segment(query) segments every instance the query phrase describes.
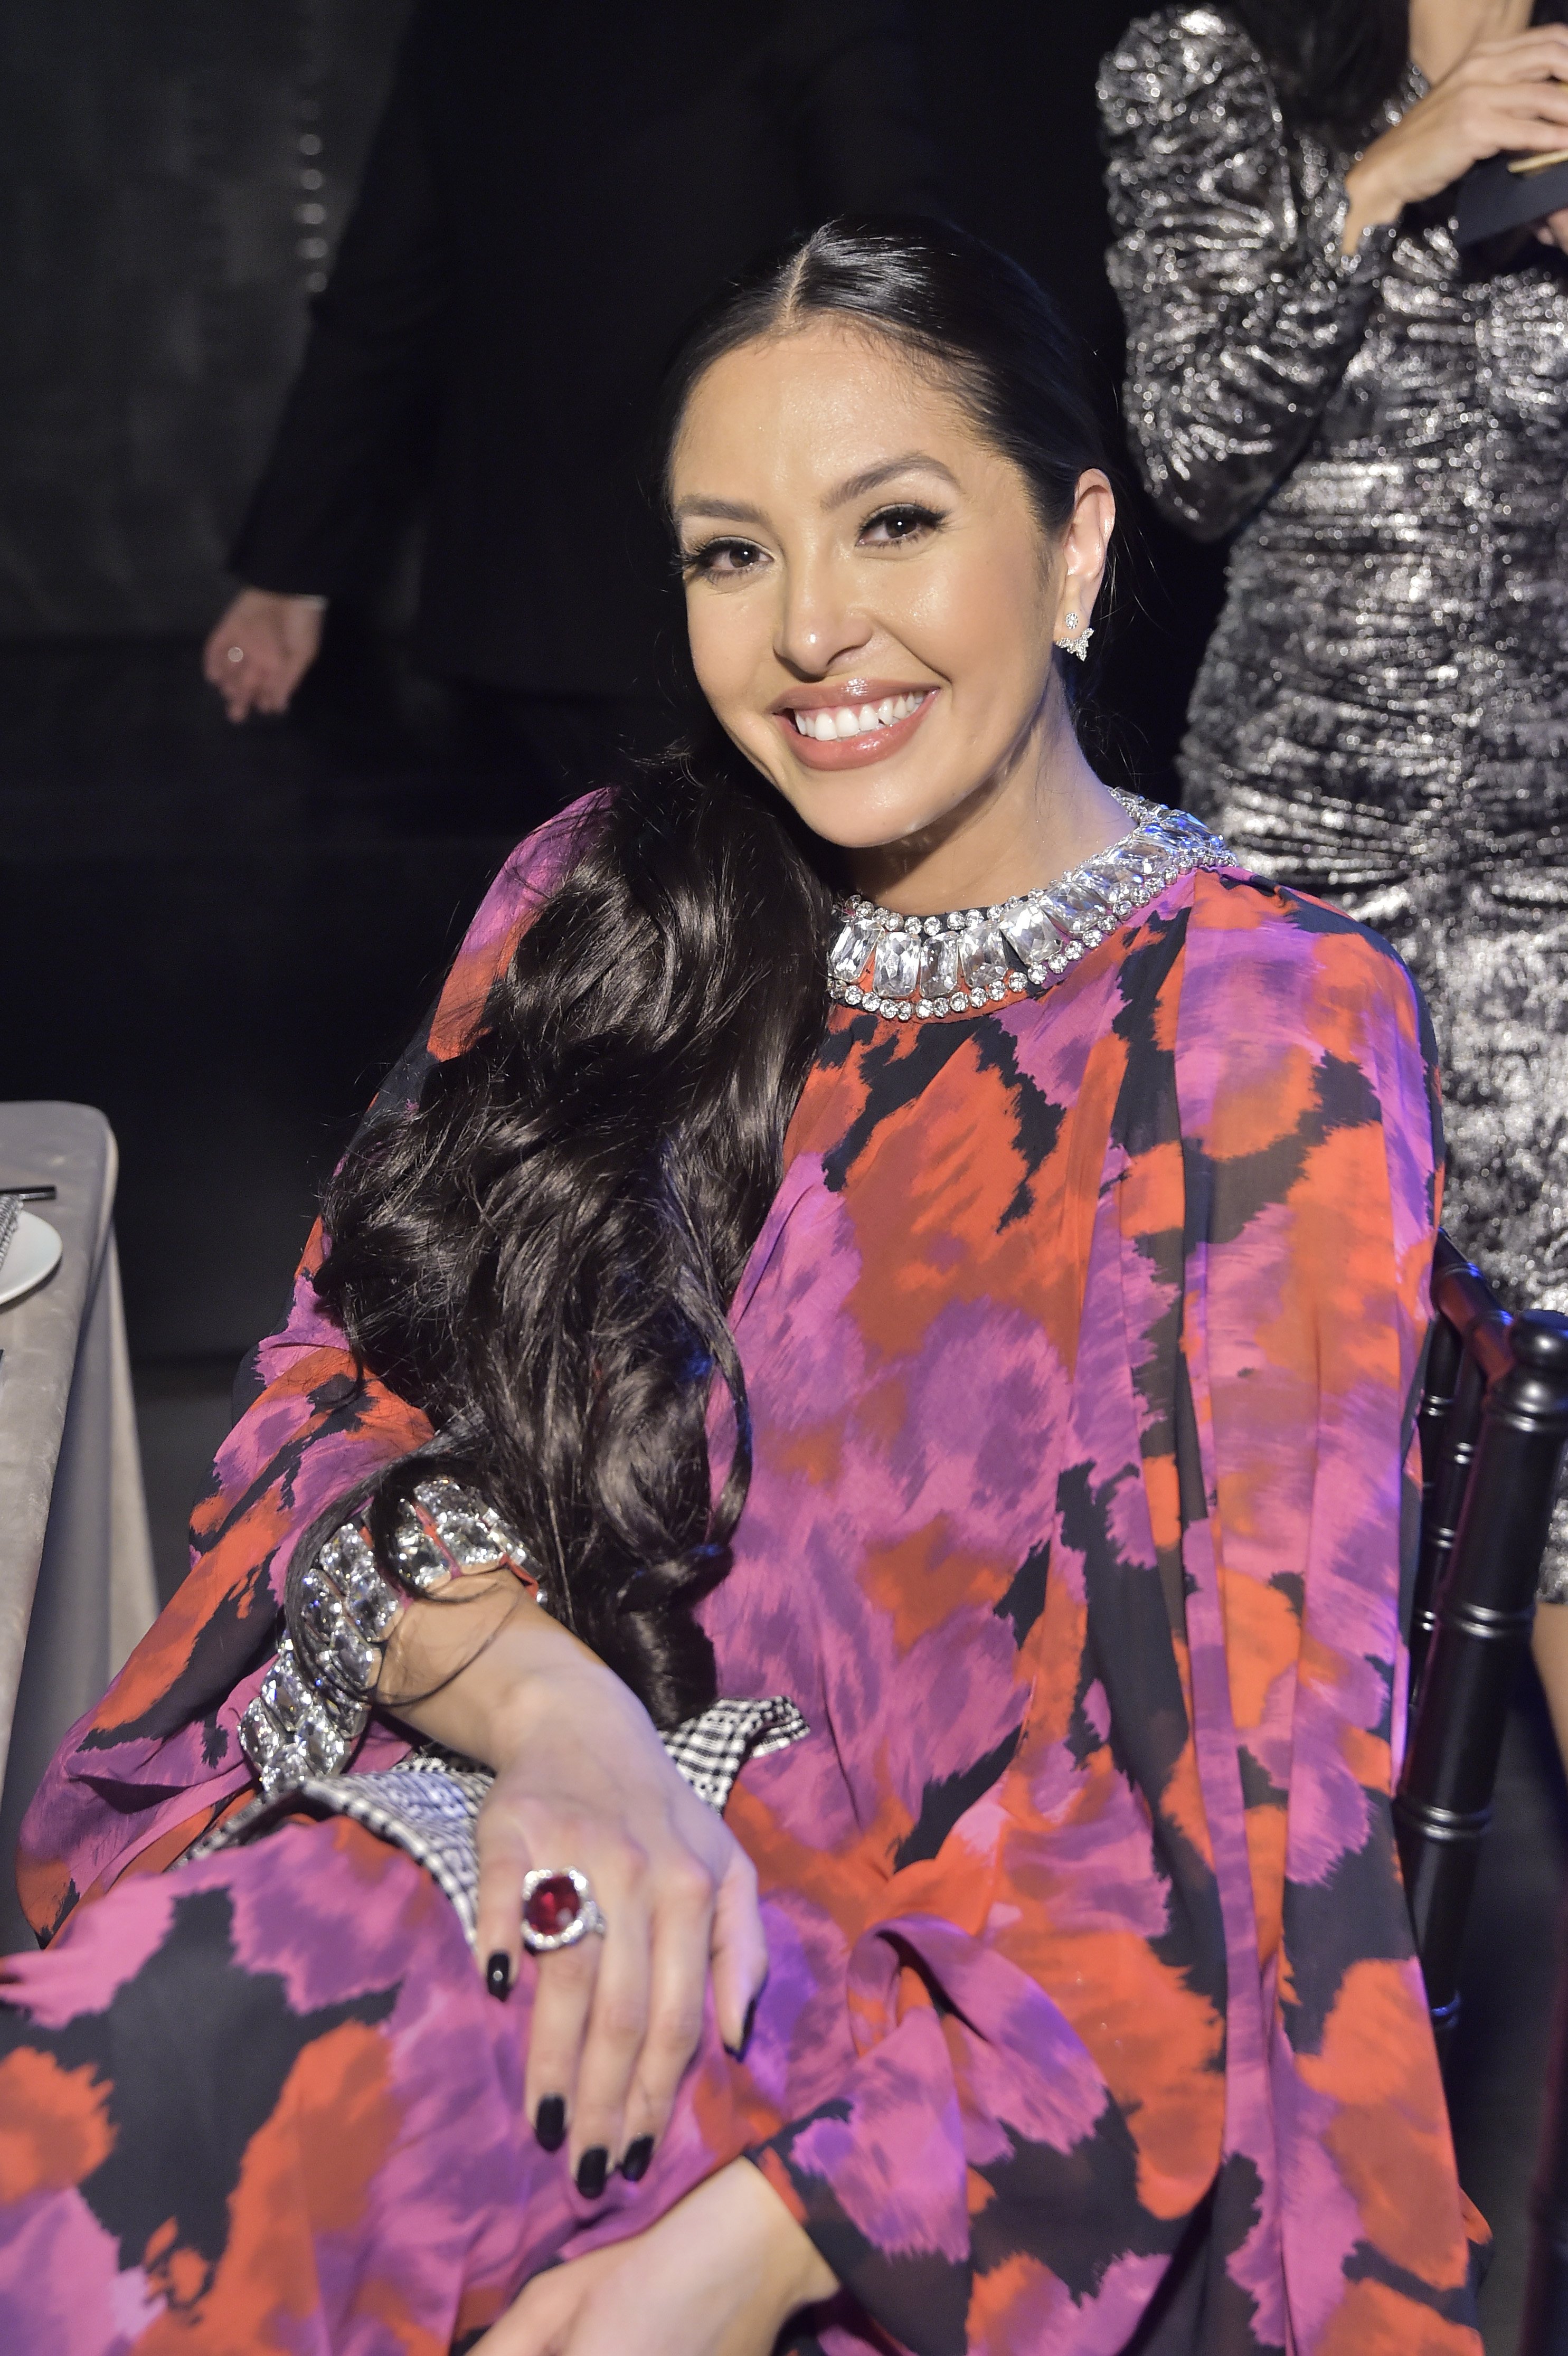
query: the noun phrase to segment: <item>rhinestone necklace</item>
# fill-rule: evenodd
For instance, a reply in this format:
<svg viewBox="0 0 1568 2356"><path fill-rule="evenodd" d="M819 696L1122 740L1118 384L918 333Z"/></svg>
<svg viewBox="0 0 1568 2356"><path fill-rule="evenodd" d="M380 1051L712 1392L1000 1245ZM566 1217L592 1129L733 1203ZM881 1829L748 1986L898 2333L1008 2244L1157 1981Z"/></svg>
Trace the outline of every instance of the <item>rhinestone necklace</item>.
<svg viewBox="0 0 1568 2356"><path fill-rule="evenodd" d="M902 916L856 895L842 905L843 927L829 953L829 994L837 1001L903 1021L971 1011L1053 981L1177 878L1195 870L1233 863L1223 841L1190 815L1125 794L1116 795L1134 823L1130 833L1053 883L991 906L923 917Z"/></svg>

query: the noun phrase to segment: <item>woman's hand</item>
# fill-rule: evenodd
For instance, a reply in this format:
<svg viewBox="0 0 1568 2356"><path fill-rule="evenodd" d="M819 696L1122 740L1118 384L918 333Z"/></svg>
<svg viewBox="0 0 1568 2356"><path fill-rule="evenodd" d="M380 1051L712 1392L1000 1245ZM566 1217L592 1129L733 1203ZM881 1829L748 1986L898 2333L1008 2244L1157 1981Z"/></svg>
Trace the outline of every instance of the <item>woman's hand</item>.
<svg viewBox="0 0 1568 2356"><path fill-rule="evenodd" d="M203 673L221 695L230 721L242 723L252 711L274 714L285 712L299 681L319 653L326 600L311 596L293 596L246 587L238 594L210 634L204 648Z"/></svg>
<svg viewBox="0 0 1568 2356"><path fill-rule="evenodd" d="M1350 207L1344 231L1344 251L1353 252L1367 227L1396 221L1406 206L1440 193L1478 161L1501 152L1547 153L1568 145L1568 35L1565 26L1544 26L1507 39L1479 43L1390 130L1370 145L1346 177Z"/></svg>
<svg viewBox="0 0 1568 2356"><path fill-rule="evenodd" d="M394 1629L378 1693L382 1705L428 1737L494 1768L496 1780L478 1819L478 1957L504 1995L520 1965L522 1877L532 1869L575 1868L587 1877L608 1931L538 1958L524 2100L541 2140L553 2149L569 2136L571 2168L586 2193L624 2160L631 2176L641 2175L668 2121L680 2081L700 2041L710 1968L719 2031L733 2051L743 2046L749 2010L767 1972L754 1868L721 1820L680 1777L630 1689L502 1573L458 1581L441 1597L410 1605Z"/></svg>
<svg viewBox="0 0 1568 2356"><path fill-rule="evenodd" d="M769 2356L782 2325L800 2308L832 2297L839 2285L811 2241L757 2169L742 2158L705 2181L643 2234L538 2276L478 2344L474 2356Z"/></svg>

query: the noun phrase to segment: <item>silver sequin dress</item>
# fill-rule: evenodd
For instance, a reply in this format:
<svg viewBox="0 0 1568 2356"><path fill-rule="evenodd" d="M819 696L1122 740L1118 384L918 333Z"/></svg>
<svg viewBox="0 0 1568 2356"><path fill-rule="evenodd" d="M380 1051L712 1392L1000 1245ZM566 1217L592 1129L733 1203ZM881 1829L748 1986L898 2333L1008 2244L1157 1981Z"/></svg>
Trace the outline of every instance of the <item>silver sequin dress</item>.
<svg viewBox="0 0 1568 2356"><path fill-rule="evenodd" d="M1164 515L1203 540L1234 533L1226 604L1196 686L1181 761L1187 802L1254 869L1322 894L1383 931L1422 981L1443 1049L1450 1159L1445 1225L1512 1303L1568 1307L1568 262L1533 242L1509 272L1467 278L1445 220L1411 214L1342 256L1347 156L1286 133L1266 69L1248 37L1218 9L1173 8L1136 21L1102 65L1100 91L1115 242L1109 262L1130 335L1125 421L1145 485ZM1568 1601L1568 1500L1562 1500L1542 1591ZM1390 122L1423 88L1413 69Z"/></svg>

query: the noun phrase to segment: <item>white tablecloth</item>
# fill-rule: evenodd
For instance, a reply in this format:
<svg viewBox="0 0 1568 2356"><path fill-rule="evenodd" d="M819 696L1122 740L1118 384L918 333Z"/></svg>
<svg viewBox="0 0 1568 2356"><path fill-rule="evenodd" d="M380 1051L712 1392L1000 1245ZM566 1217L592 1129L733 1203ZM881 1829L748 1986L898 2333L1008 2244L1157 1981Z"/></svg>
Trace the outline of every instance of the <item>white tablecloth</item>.
<svg viewBox="0 0 1568 2356"><path fill-rule="evenodd" d="M157 1601L137 1444L119 1274L112 1221L117 1166L115 1141L102 1115L87 1106L43 1102L0 1105L0 1185L53 1182L58 1199L28 1206L58 1229L64 1248L59 1266L39 1290L0 1312L0 1953L33 1944L15 1895L12 1864L20 1817L61 1734L97 1698L156 1614Z"/></svg>

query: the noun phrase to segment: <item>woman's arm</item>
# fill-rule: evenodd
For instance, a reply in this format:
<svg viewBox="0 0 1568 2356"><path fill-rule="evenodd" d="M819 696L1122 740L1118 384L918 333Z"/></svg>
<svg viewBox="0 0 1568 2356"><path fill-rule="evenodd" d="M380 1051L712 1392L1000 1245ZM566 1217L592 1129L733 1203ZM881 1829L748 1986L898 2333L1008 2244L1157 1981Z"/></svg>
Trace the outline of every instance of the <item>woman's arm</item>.
<svg viewBox="0 0 1568 2356"><path fill-rule="evenodd" d="M563 2104L574 2172L584 2153L600 2148L618 2166L630 2145L662 2136L681 2078L699 2044L710 1964L717 2025L725 2044L737 2051L768 1966L752 1866L721 1819L678 1774L643 1708L626 1686L504 1570L467 1577L407 1606L389 1635L376 1693L379 1706L427 1739L493 1768L496 1779L477 1824L480 1871L476 1949L482 1970L505 1958L504 1993L519 1969L523 1877L531 1869L572 1867L586 1875L608 1929L538 1959L524 2103L531 2120L548 2101Z"/></svg>
<svg viewBox="0 0 1568 2356"><path fill-rule="evenodd" d="M1504 152L1550 154L1568 142L1568 27L1551 24L1509 39L1479 43L1391 128L1370 145L1345 176L1350 205L1343 236L1348 252L1366 229L1396 222L1406 206L1441 194L1479 161Z"/></svg>
<svg viewBox="0 0 1568 2356"><path fill-rule="evenodd" d="M476 2356L770 2356L783 2326L801 2307L831 2298L839 2286L814 2246L757 2169L740 2159L704 2181L647 2232L536 2276L476 2350Z"/></svg>
<svg viewBox="0 0 1568 2356"><path fill-rule="evenodd" d="M1328 174L1301 188L1293 184L1283 123L1262 60L1241 32L1205 10L1135 22L1101 68L1100 96L1114 240L1108 263L1128 328L1126 423L1146 487L1162 512L1202 540L1222 537L1259 506L1305 449L1363 335L1393 230L1370 230L1351 256L1342 250L1348 206L1344 182Z"/></svg>

